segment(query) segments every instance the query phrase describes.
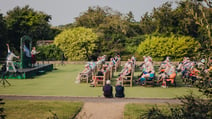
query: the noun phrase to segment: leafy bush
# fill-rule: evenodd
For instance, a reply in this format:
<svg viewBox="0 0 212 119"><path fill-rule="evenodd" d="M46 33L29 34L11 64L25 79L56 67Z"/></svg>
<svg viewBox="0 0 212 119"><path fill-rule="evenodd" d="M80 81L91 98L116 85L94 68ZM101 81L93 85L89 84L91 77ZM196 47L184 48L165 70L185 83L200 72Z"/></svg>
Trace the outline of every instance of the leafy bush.
<svg viewBox="0 0 212 119"><path fill-rule="evenodd" d="M211 99L206 100L199 97L195 97L191 92L190 95L188 95L178 98L181 102L181 103L183 103L176 107L168 106L170 107L169 109L171 113L169 114L162 113L162 111L161 110L157 108L157 106L152 108L148 110L145 114L141 115L141 117L149 119L210 119L212 115L212 106Z"/></svg>
<svg viewBox="0 0 212 119"><path fill-rule="evenodd" d="M70 29L65 30L59 34L59 35L55 37L54 44L60 48L64 53L65 56L70 60L89 60L96 46L97 36L92 30L92 29L80 27L76 28Z"/></svg>
<svg viewBox="0 0 212 119"><path fill-rule="evenodd" d="M55 45L53 44L50 45L40 46L37 48L37 51L41 52L36 56L37 60L61 60L63 55L63 54L62 50Z"/></svg>
<svg viewBox="0 0 212 119"><path fill-rule="evenodd" d="M197 53L199 47L198 43L194 38L187 36L177 36L173 34L168 37L162 36L147 36L146 40L140 44L137 50L137 52L139 55L146 56L150 56L154 58L163 59L168 56L175 59L177 58L181 58L185 56L189 56L188 57L192 56L196 53Z"/></svg>
<svg viewBox="0 0 212 119"><path fill-rule="evenodd" d="M145 35L138 35L140 36L132 37L127 39L126 42L125 47L126 45L126 51L130 53L135 53L136 51L136 50L141 42L145 40Z"/></svg>

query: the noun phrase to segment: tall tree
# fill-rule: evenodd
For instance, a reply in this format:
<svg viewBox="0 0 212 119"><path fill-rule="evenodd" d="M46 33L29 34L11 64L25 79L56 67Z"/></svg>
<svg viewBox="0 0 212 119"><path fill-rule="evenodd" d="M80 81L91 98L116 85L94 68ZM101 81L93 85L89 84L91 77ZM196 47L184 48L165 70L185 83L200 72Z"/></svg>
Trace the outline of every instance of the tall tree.
<svg viewBox="0 0 212 119"><path fill-rule="evenodd" d="M92 55L94 50L96 47L97 36L92 30L92 29L81 27L76 27L78 28L69 29L65 30L59 34L59 35L55 37L54 44L60 48L64 53L65 56L70 60L91 60L91 55Z"/></svg>
<svg viewBox="0 0 212 119"><path fill-rule="evenodd" d="M18 7L15 7L14 9L7 12L7 16L5 17L6 19L9 32L8 33L11 45L12 44L18 51L20 42L19 39L24 35L29 35L33 40L34 45L37 39L44 39L48 38L48 33L50 30L49 20L51 20L51 16L46 14L45 13L36 11L28 6L29 5L27 5L22 8Z"/></svg>
<svg viewBox="0 0 212 119"><path fill-rule="evenodd" d="M161 7L155 8L154 8L152 13L148 14L148 11L144 16L143 18L142 16L141 22L141 26L144 33L151 33L155 32L160 33L169 33L173 31L173 21L174 21L173 17L173 13L172 4L168 2L164 3Z"/></svg>
<svg viewBox="0 0 212 119"><path fill-rule="evenodd" d="M192 16L192 19L199 28L198 30L199 36L199 42L201 46L202 51L201 52L208 57L211 55L212 45L212 39L211 35L212 25L212 13L211 4L212 4L210 0L192 0L185 2L187 3L185 7L188 12L188 14ZM209 6L204 6L207 5Z"/></svg>
<svg viewBox="0 0 212 119"><path fill-rule="evenodd" d="M7 36L6 38L7 34L7 30L6 23L3 17L3 14L0 13L0 58L2 58L5 57L6 53L6 44ZM3 59L0 59L0 61L1 60Z"/></svg>
<svg viewBox="0 0 212 119"><path fill-rule="evenodd" d="M103 23L104 20L107 15L106 9L107 9L109 8L105 8L105 9L98 6L94 7L89 7L87 11L83 13L78 17L75 18L76 22L75 23L76 26L81 26L89 28L94 28L98 27L101 23Z"/></svg>

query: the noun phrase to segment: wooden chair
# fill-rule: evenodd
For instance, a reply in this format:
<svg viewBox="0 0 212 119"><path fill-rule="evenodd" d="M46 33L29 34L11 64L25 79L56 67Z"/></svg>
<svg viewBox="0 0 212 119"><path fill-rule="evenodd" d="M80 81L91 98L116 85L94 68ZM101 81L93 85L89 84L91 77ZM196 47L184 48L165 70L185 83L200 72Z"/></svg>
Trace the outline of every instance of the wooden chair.
<svg viewBox="0 0 212 119"><path fill-rule="evenodd" d="M92 77L92 70L90 70L90 71L86 73L82 73L81 71L80 76L80 81L86 81L86 83L89 83L89 79L93 78Z"/></svg>
<svg viewBox="0 0 212 119"><path fill-rule="evenodd" d="M130 76L126 76L122 77L122 86L128 86L132 87L133 80L134 74L134 69L132 67L131 74ZM129 84L128 85L128 83L129 83Z"/></svg>
<svg viewBox="0 0 212 119"><path fill-rule="evenodd" d="M151 80L146 78L145 82L144 80L144 85L147 86L154 86L155 84L155 78L154 76Z"/></svg>
<svg viewBox="0 0 212 119"><path fill-rule="evenodd" d="M96 82L95 87L98 86L104 86L107 79L109 79L110 75L110 74L109 70L106 70L103 75L104 76L95 76L95 78ZM100 80L97 80L98 79Z"/></svg>

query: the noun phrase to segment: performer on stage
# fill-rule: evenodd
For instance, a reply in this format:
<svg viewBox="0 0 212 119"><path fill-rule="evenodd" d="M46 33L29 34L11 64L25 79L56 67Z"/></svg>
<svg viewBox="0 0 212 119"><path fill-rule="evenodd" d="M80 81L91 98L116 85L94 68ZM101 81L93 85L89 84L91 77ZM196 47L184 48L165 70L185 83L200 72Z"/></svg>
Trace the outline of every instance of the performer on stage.
<svg viewBox="0 0 212 119"><path fill-rule="evenodd" d="M13 53L10 51L9 44L6 44L8 49L8 54L6 60L6 71L9 71L9 66L12 66L14 72L18 72L17 71L14 65L13 58L15 57L19 59L19 56L17 56Z"/></svg>
<svg viewBox="0 0 212 119"><path fill-rule="evenodd" d="M36 54L40 53L41 52L37 52L35 47L33 47L31 53L31 62L33 67L36 62Z"/></svg>

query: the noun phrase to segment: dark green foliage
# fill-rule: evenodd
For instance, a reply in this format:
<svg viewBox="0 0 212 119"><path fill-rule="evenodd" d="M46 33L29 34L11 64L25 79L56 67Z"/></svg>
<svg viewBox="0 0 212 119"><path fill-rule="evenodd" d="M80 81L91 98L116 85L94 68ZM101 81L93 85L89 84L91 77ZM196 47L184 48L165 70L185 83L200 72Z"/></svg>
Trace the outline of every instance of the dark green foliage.
<svg viewBox="0 0 212 119"><path fill-rule="evenodd" d="M127 52L131 54L134 54L136 51L140 43L144 41L146 38L146 36L144 35L138 35L138 36L127 38L126 41L125 45L126 51Z"/></svg>
<svg viewBox="0 0 212 119"><path fill-rule="evenodd" d="M15 47L16 50L19 51L20 38L25 35L26 35L30 36L33 40L33 45L35 45L36 41L42 39L47 39L52 38L50 35L52 31L51 32L50 24L48 23L51 19L51 16L46 14L42 12L35 11L35 10L31 8L27 5L22 8L18 7L16 7L12 10L8 11L6 16L5 17L8 29L8 33L10 44L11 47ZM53 34L52 36L54 36Z"/></svg>
<svg viewBox="0 0 212 119"><path fill-rule="evenodd" d="M141 115L141 117L149 119L211 119L212 115L212 104L211 99L203 99L199 97L194 96L191 92L190 94L182 97L178 98L181 102L182 104L178 105L180 106L174 107L170 106L169 110L170 112L169 114L165 113L167 114L162 113L161 110L156 107L154 107L148 110L148 112L143 115Z"/></svg>
<svg viewBox="0 0 212 119"><path fill-rule="evenodd" d="M154 107L148 110L148 112L140 116L140 119L144 118L151 119L169 119L163 114L162 113L160 109L159 110L157 106Z"/></svg>
<svg viewBox="0 0 212 119"><path fill-rule="evenodd" d="M40 53L36 55L37 60L42 60L46 61L47 60L49 61L54 60L52 61L58 60L62 60L63 57L63 53L59 48L54 45L47 45L43 46L39 46L37 49L37 51L41 52Z"/></svg>
<svg viewBox="0 0 212 119"><path fill-rule="evenodd" d="M77 27L81 26L82 27L91 28L95 28L97 27L104 22L104 20L107 15L107 10L111 9L110 8L106 8L104 9L98 6L94 7L89 7L88 10L78 17L76 17L76 21L75 23Z"/></svg>
<svg viewBox="0 0 212 119"><path fill-rule="evenodd" d="M0 98L0 119L5 119L6 115L5 114L3 105L6 103L3 101L4 100Z"/></svg>
<svg viewBox="0 0 212 119"><path fill-rule="evenodd" d="M5 59L1 59L5 57L6 57L6 48L7 36L6 38L7 34L7 30L6 23L5 19L4 19L2 14L0 12L0 56L1 60L0 58L1 61Z"/></svg>

